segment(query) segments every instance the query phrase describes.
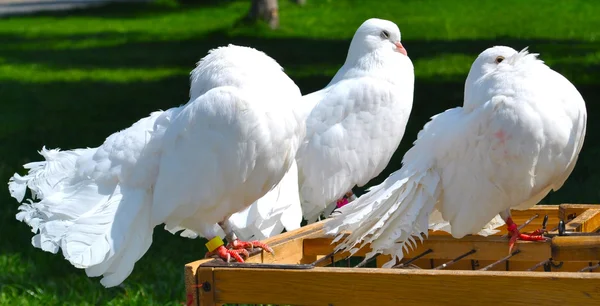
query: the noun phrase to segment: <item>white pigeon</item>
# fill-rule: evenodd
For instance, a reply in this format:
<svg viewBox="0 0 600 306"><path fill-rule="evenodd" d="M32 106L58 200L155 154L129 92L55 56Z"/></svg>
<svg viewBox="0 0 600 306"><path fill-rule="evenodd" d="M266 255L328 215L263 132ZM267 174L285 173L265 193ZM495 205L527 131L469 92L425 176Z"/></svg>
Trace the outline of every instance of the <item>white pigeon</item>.
<svg viewBox="0 0 600 306"><path fill-rule="evenodd" d="M357 30L351 42L345 63L325 88L303 97L301 105L309 115L306 122L306 137L298 152L297 159L299 171L299 186L304 216L309 222L315 222L327 208L326 216L335 206L337 201L356 185L363 186L384 170L403 137L408 119L412 108L414 84L414 69L405 49L401 43L401 34L398 26L391 21L373 18L365 21Z"/></svg>
<svg viewBox="0 0 600 306"><path fill-rule="evenodd" d="M230 256L243 261L239 254L247 254L246 247L268 247L261 244L240 242L231 231L227 217L242 210L264 195L278 183L294 162L296 151L304 135L304 118L298 116L294 106L301 97L299 89L274 60L261 52L250 48L230 45L212 50L198 64L192 73L192 99L184 106L154 113L124 130L111 135L100 147L67 151L41 150L46 161L24 165L31 171L23 177L17 174L8 182L11 195L21 202L27 186L39 202L20 205L17 218L31 226L36 235L31 239L34 246L53 253L61 249L65 258L78 268L85 268L88 276L104 276L100 283L107 287L117 286L132 272L134 265L151 245L153 227L164 222L168 228L179 227L188 228L210 239L209 249L228 261ZM223 226L232 249L226 249L215 231L216 222Z"/></svg>
<svg viewBox="0 0 600 306"><path fill-rule="evenodd" d="M379 253L392 255L392 260L384 265L388 268L403 257L403 250L415 245L415 236L422 240L420 233L427 233L429 214L437 208L451 226L451 235L456 238L476 233L498 213L503 218L511 235L509 252L516 240L544 240L539 230L533 235L520 234L510 215L510 209L525 210L537 204L551 190L559 190L572 171L584 141L587 115L584 100L575 87L564 77L551 69L525 49L519 53L510 47L496 46L481 53L473 63L466 81L463 107L453 108L435 116L423 128L413 146L404 156L402 168L392 174L382 183L372 188L368 193L341 209L342 213L325 224L328 234L338 234L336 241L343 237L342 231L353 231L335 250L355 250L358 242L370 243L372 249L367 258Z"/></svg>

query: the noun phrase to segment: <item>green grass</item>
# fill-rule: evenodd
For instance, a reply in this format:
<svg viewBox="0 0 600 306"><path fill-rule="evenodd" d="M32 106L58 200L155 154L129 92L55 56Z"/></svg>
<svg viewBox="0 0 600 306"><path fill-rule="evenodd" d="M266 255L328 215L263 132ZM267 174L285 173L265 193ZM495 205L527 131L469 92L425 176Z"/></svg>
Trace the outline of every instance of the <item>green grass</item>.
<svg viewBox="0 0 600 306"><path fill-rule="evenodd" d="M586 142L575 171L563 188L545 198L544 203L597 203L600 198L600 167L595 160L600 154L600 140L595 118L600 112L596 102L600 97L600 15L600 3L596 1L529 1L411 0L397 1L309 0L306 7L298 7L285 0L280 0L281 29L272 32L263 25L247 26L236 23L249 8L249 1L214 1L181 4L165 1L153 4L117 5L68 13L41 14L0 20L0 167L0 176L4 182L27 161L40 159L36 152L41 146L71 148L99 145L111 132L124 128L154 110L167 108L187 102L188 74L196 62L211 48L230 43L250 45L266 52L282 64L304 93L322 88L342 64L352 35L361 22L370 17L390 18L401 27L404 44L414 62L417 76L414 107L404 140L386 171L371 183L377 183L398 167L402 156L430 116L461 103L464 79L475 56L485 48L502 43L518 49L528 46L552 67L572 80L587 101L589 117ZM96 279L87 278L84 272L71 266L59 255L50 254L31 247L29 227L14 220L17 205L5 188L0 188L0 305L177 305L184 301L183 265L204 256L204 243L173 236L160 229L156 230L153 247L138 263L133 273L122 286L105 290Z"/></svg>

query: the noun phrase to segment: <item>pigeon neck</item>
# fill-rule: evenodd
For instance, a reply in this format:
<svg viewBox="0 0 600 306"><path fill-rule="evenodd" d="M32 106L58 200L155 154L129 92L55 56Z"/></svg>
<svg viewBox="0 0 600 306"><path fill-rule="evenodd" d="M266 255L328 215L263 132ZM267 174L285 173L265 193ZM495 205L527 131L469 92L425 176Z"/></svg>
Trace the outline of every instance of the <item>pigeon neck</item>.
<svg viewBox="0 0 600 306"><path fill-rule="evenodd" d="M333 83L341 79L357 77L368 75L387 80L392 83L397 83L403 78L399 78L403 71L412 71L412 64L408 58L391 50L382 50L380 49L358 55L351 52L350 51L345 63L332 82Z"/></svg>
<svg viewBox="0 0 600 306"><path fill-rule="evenodd" d="M344 66L349 67L357 68L365 70L380 67L382 68L385 57L383 50L374 50L369 52L365 52L361 50L363 52L353 52L352 47L348 53Z"/></svg>

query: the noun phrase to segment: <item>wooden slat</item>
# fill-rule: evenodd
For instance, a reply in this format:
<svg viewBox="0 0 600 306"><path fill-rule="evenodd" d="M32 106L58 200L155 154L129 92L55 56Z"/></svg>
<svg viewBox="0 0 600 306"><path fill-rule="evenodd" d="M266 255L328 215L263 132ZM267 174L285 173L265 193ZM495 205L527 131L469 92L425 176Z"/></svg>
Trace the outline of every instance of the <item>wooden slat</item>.
<svg viewBox="0 0 600 306"><path fill-rule="evenodd" d="M296 230L271 237L262 241L271 247L275 254L273 255L269 253L262 251L252 255L252 256L245 261L251 263L274 263L297 264L309 263L316 260L316 256L305 256L302 251L303 245L302 240L311 237L317 237L322 235L322 229L325 221L321 221L300 228Z"/></svg>
<svg viewBox="0 0 600 306"><path fill-rule="evenodd" d="M214 280L214 276L215 268L209 267L199 267L197 273L197 284L199 296L199 301L198 305L206 306L221 305L215 299L215 293L217 290ZM203 286L208 286L205 288L209 290L204 289Z"/></svg>
<svg viewBox="0 0 600 306"><path fill-rule="evenodd" d="M577 272L590 265L591 262L573 261L571 262L562 262L562 265L558 268L552 266L552 272ZM536 261L519 261L509 260L508 271L525 271L539 263ZM471 260L462 260L443 270L472 270ZM420 259L411 263L422 269L432 269L431 259ZM475 270L480 269L495 262L490 260L478 260L479 265ZM501 263L491 268L490 271L506 271L506 263ZM446 262L448 260L442 260L438 259L433 261L433 267L436 267ZM539 266L535 271L544 272L543 266ZM594 273L600 273L600 269L596 269L591 272ZM560 264L560 261L554 261L555 264ZM598 262L592 262L591 261L592 265Z"/></svg>
<svg viewBox="0 0 600 306"><path fill-rule="evenodd" d="M306 237L322 231L323 225L327 220L323 220L300 228L296 230L277 235L266 239L261 241L269 245L276 245L288 241L292 240L296 238Z"/></svg>
<svg viewBox="0 0 600 306"><path fill-rule="evenodd" d="M563 236L557 236L552 238L552 244L551 248L552 254L552 258L557 261L600 261L600 236L577 236L573 237Z"/></svg>
<svg viewBox="0 0 600 306"><path fill-rule="evenodd" d="M383 265L391 260L391 256L387 255L378 255L376 259L376 264L378 268L381 268Z"/></svg>
<svg viewBox="0 0 600 306"><path fill-rule="evenodd" d="M461 239L456 239L446 236L437 236L426 239L423 243L419 243L415 249L404 256L407 258L411 258L431 248L433 252L426 255L422 258L453 259L473 249L478 252L466 258L476 258L482 260L498 260L508 254L508 239L497 237L468 236ZM512 260L535 261L550 258L551 254L549 246L550 242L524 242L518 241L517 246L523 251ZM313 238L304 240L304 253L307 255L323 255L332 252L336 244L331 244L332 238ZM369 246L363 246L353 255L357 256L363 256L370 251ZM348 253L339 255L342 257L350 255Z"/></svg>
<svg viewBox="0 0 600 306"><path fill-rule="evenodd" d="M595 232L600 226L600 209L589 209L579 214L576 218L565 224L566 231L581 232Z"/></svg>
<svg viewBox="0 0 600 306"><path fill-rule="evenodd" d="M198 305L199 295L197 280L197 271L199 266L204 263L211 261L213 259L203 259L186 264L184 268L184 278L186 293L186 305L189 306L194 305Z"/></svg>
<svg viewBox="0 0 600 306"><path fill-rule="evenodd" d="M599 207L598 205L592 204L560 204L559 207L559 219L564 221L567 222L569 216L575 214L573 215L577 216L589 209L598 209Z"/></svg>
<svg viewBox="0 0 600 306"><path fill-rule="evenodd" d="M216 293L216 301L220 303L264 303L298 305L405 305L464 305L466 301L477 301L477 304L496 304L500 301L510 304L527 305L591 305L600 300L600 275L596 273L485 272L477 271L447 271L353 268L316 268L309 270L291 270L222 268L214 271L215 283L219 289ZM515 290L516 283L521 288L532 288L525 294L519 290Z"/></svg>

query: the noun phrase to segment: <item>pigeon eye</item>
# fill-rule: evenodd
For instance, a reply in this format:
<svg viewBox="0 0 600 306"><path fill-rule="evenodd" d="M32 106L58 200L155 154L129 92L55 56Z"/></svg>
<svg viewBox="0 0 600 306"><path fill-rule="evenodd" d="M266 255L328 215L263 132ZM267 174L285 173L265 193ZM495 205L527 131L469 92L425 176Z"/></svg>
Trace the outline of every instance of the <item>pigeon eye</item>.
<svg viewBox="0 0 600 306"><path fill-rule="evenodd" d="M505 59L503 56L499 56L495 59L495 63L499 64L500 63Z"/></svg>
<svg viewBox="0 0 600 306"><path fill-rule="evenodd" d="M381 32L381 37L385 39L388 39L390 35L388 31L385 30Z"/></svg>

